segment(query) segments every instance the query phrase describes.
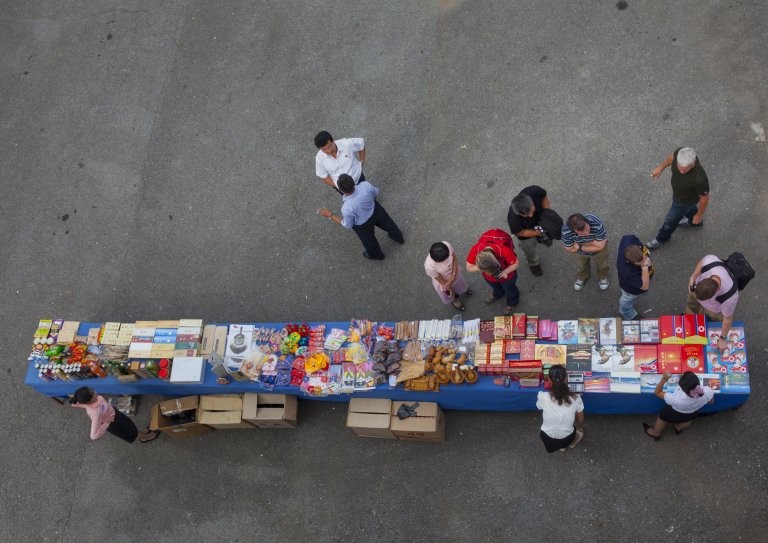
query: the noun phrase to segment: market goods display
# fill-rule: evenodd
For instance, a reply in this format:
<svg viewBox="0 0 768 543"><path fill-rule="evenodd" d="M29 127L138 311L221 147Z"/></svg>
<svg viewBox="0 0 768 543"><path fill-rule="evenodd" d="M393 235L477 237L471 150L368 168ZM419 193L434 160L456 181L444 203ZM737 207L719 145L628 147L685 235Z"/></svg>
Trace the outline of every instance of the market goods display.
<svg viewBox="0 0 768 543"><path fill-rule="evenodd" d="M727 348L721 352L714 348L720 335L720 323L707 323L703 315L678 315L628 321L615 318L581 318L555 321L520 313L487 320L449 319L379 323L357 318L347 323L207 324L199 319L153 321L89 323L59 319L41 320L34 334L29 363L34 368L31 379L42 381L74 381L112 376L122 383L157 380L179 385L200 383L212 372L222 386L233 381L256 383L262 389L320 397L391 388L422 392L439 392L441 387L468 387L485 378L505 387L537 389L548 386L544 376L552 365L565 365L571 389L577 392L652 394L664 371L679 375L688 370L699 374L702 381L719 393L749 393L749 378L744 323L734 323L726 339ZM666 383L670 390L677 386L676 376Z"/></svg>

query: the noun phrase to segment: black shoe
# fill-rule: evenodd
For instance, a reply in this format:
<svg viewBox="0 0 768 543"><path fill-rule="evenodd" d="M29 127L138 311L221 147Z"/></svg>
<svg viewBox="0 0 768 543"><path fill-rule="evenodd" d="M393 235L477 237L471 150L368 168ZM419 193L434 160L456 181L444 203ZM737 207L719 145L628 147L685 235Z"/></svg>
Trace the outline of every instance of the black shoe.
<svg viewBox="0 0 768 543"><path fill-rule="evenodd" d="M381 258L374 258L370 256L367 252L368 251L364 251L362 254L366 259L375 260L382 260L384 259L384 255L383 254Z"/></svg>
<svg viewBox="0 0 768 543"><path fill-rule="evenodd" d="M474 292L470 289L466 289L468 290L462 294L466 296L471 296L473 293Z"/></svg>
<svg viewBox="0 0 768 543"><path fill-rule="evenodd" d="M541 276L543 275L543 271L540 265L535 265L529 267L531 271L534 276Z"/></svg>
<svg viewBox="0 0 768 543"><path fill-rule="evenodd" d="M404 244L405 242L404 237L401 236L399 239L389 236L392 240L400 244Z"/></svg>

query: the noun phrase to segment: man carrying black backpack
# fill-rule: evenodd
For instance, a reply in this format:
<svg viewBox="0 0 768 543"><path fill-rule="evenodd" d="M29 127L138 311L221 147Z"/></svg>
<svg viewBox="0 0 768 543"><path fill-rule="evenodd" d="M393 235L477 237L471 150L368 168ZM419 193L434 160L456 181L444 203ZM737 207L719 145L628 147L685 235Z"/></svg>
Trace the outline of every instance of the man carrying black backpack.
<svg viewBox="0 0 768 543"><path fill-rule="evenodd" d="M739 292L754 276L754 272L744 257L739 253L734 253L724 261L713 255L708 255L701 259L690 278L686 312L698 314L703 313L711 320L722 321L721 336L718 340L717 348L722 351L727 345L723 338L727 338L733 321L733 317L739 296Z"/></svg>

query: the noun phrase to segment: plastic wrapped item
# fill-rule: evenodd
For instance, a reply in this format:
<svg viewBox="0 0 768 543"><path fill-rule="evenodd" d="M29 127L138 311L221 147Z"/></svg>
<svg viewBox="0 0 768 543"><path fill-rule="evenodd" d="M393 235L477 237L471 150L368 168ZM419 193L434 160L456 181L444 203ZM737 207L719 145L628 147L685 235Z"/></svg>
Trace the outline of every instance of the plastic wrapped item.
<svg viewBox="0 0 768 543"><path fill-rule="evenodd" d="M337 395L341 393L342 389L342 377L343 373L342 369L342 365L338 364L334 365L331 365L328 371L328 391L329 395Z"/></svg>
<svg viewBox="0 0 768 543"><path fill-rule="evenodd" d="M296 387L302 386L303 380L306 374L305 369L305 358L301 356L298 356L294 359L291 371L290 385Z"/></svg>
<svg viewBox="0 0 768 543"><path fill-rule="evenodd" d="M356 366L354 391L372 390L376 385L376 375L373 369L373 362L369 361Z"/></svg>
<svg viewBox="0 0 768 543"><path fill-rule="evenodd" d="M461 339L463 335L463 321L461 315L455 315L450 322L450 330L448 336L451 338Z"/></svg>
<svg viewBox="0 0 768 543"><path fill-rule="evenodd" d="M113 408L121 412L126 415L135 415L137 408L137 400L135 396L127 395L111 395L106 397L107 401L113 406Z"/></svg>
<svg viewBox="0 0 768 543"><path fill-rule="evenodd" d="M325 370L329 367L330 357L329 359L328 355L322 352L318 352L310 355L305 358L305 372L308 374L312 374L318 371Z"/></svg>
<svg viewBox="0 0 768 543"><path fill-rule="evenodd" d="M367 359L367 350L362 344L358 342L349 344L345 351L345 361L352 362L356 364L360 364L364 363Z"/></svg>
<svg viewBox="0 0 768 543"><path fill-rule="evenodd" d="M342 363L342 384L341 393L349 394L353 393L355 389L356 369L356 365L353 363Z"/></svg>
<svg viewBox="0 0 768 543"><path fill-rule="evenodd" d="M328 396L328 380L327 371L323 370L319 370L310 375L305 375L301 387L301 389L305 394L313 396Z"/></svg>
<svg viewBox="0 0 768 543"><path fill-rule="evenodd" d="M324 344L325 349L332 352L338 350L347 339L346 331L340 329L334 328L330 332L326 338Z"/></svg>
<svg viewBox="0 0 768 543"><path fill-rule="evenodd" d="M378 327L377 332L377 339L383 339L388 341L394 339L394 333L395 331L393 327L387 326L382 324Z"/></svg>

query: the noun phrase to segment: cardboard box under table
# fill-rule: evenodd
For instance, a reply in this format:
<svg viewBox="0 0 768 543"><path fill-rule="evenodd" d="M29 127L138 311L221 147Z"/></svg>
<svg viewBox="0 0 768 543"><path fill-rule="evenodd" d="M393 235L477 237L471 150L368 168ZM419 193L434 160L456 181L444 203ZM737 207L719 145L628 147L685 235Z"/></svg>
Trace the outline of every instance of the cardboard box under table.
<svg viewBox="0 0 768 543"><path fill-rule="evenodd" d="M293 428L297 426L297 397L290 395L245 393L243 397L243 403L242 416L243 420L259 428Z"/></svg>
<svg viewBox="0 0 768 543"><path fill-rule="evenodd" d="M358 435L362 437L370 437L392 439L397 439L390 429L390 418L392 406L392 401L388 399L362 398L351 398L349 404L349 408L346 426L351 429Z"/></svg>
<svg viewBox="0 0 768 543"><path fill-rule="evenodd" d="M398 418L397 413L401 405L413 406L416 402L410 401L394 401L391 408L390 429L398 440L417 441L440 443L445 440L445 420L443 412L437 403L431 402L420 402L416 409L416 415L403 419Z"/></svg>
<svg viewBox="0 0 768 543"><path fill-rule="evenodd" d="M190 437L205 434L213 430L210 426L200 424L196 417L199 404L199 396L188 396L158 403L152 407L150 418L150 429L160 431L174 438Z"/></svg>
<svg viewBox="0 0 768 543"><path fill-rule="evenodd" d="M254 426L242 418L243 410L243 397L239 394L224 394L220 395L206 395L200 396L200 403L198 409L198 421L218 429L244 429L253 428Z"/></svg>

